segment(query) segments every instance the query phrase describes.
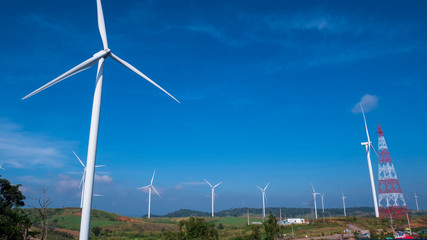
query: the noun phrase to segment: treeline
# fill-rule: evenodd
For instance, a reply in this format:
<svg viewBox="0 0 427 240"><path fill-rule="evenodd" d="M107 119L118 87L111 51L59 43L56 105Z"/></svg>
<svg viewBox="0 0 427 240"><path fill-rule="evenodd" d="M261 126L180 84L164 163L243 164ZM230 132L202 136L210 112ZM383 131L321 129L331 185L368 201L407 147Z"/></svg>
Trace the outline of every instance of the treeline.
<svg viewBox="0 0 427 240"><path fill-rule="evenodd" d="M262 208L232 208L234 209L223 210L215 213L215 216L221 217L240 216L246 216L249 210L250 216L262 216ZM281 208L282 218L311 218L314 214L314 210L310 208ZM198 217L207 217L212 214L209 212L204 212L186 209L181 209L158 217L187 217L191 216ZM350 208L346 208L347 216L367 216L374 215L374 207L352 207ZM318 209L318 217L330 217L343 216L343 209L339 208L327 208L323 214L322 209ZM280 216L280 207L275 207L273 208L266 208L266 213L271 211L274 216Z"/></svg>

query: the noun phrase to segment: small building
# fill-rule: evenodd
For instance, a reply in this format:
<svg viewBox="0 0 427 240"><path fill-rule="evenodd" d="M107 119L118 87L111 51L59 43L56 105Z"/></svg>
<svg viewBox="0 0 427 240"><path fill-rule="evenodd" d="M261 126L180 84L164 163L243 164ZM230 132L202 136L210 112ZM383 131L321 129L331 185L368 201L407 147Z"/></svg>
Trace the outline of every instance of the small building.
<svg viewBox="0 0 427 240"><path fill-rule="evenodd" d="M283 219L280 223L279 221L279 225L283 225L298 224L306 224L305 219L301 218L288 218L284 220Z"/></svg>

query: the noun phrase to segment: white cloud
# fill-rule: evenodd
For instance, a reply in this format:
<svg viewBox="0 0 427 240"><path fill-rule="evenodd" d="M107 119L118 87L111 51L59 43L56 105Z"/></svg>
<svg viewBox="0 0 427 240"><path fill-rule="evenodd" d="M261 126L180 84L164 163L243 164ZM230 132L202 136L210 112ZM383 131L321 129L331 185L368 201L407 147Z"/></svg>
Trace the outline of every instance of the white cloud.
<svg viewBox="0 0 427 240"><path fill-rule="evenodd" d="M95 175L95 182L104 183L111 183L113 181L112 177L111 177L107 175Z"/></svg>
<svg viewBox="0 0 427 240"><path fill-rule="evenodd" d="M367 112L371 111L377 107L379 97L374 95L366 94L365 94L357 104L356 103L352 110L353 113L360 113L361 111L360 105L362 105L365 112Z"/></svg>
<svg viewBox="0 0 427 240"><path fill-rule="evenodd" d="M49 179L44 179L33 176L20 176L18 179L21 181L30 183L44 185L48 185L50 181Z"/></svg>
<svg viewBox="0 0 427 240"><path fill-rule="evenodd" d="M63 166L63 162L67 158L61 153L66 149L70 149L74 143L66 141L54 139L50 137L35 133L24 131L21 126L10 121L4 118L0 118L0 154L7 165L16 168L30 168L36 165L45 165L56 168Z"/></svg>
<svg viewBox="0 0 427 240"><path fill-rule="evenodd" d="M75 179L71 179L71 177L67 175L61 174L58 176L59 178L60 179L55 182L56 187L56 191L59 193L63 193L69 191L67 190L78 188L80 183L80 181Z"/></svg>

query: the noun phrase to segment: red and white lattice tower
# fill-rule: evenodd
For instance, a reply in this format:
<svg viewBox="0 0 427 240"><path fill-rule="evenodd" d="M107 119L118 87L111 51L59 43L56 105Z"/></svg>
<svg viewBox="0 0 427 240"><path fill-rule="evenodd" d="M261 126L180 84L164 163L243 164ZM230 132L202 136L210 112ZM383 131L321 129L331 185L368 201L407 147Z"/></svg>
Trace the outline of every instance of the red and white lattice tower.
<svg viewBox="0 0 427 240"><path fill-rule="evenodd" d="M406 205L397 176L394 166L391 159L381 127L379 124L378 130L379 166L378 173L379 171L379 193L378 191L379 212L380 218L387 218L391 217L394 219L398 219L405 218L407 213L407 209Z"/></svg>

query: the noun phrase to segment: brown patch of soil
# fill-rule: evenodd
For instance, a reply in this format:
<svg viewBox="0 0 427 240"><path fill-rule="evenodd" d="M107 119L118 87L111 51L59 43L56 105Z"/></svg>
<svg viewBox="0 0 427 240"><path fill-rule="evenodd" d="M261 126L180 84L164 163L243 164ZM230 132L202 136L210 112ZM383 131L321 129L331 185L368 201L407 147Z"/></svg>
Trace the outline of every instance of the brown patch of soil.
<svg viewBox="0 0 427 240"><path fill-rule="evenodd" d="M144 221L131 218L122 216L116 219L123 222L133 222L144 223Z"/></svg>
<svg viewBox="0 0 427 240"><path fill-rule="evenodd" d="M65 229L59 228L55 228L55 230L53 231L59 232L63 232L71 234L74 237L72 238L78 239L79 237L79 231Z"/></svg>

